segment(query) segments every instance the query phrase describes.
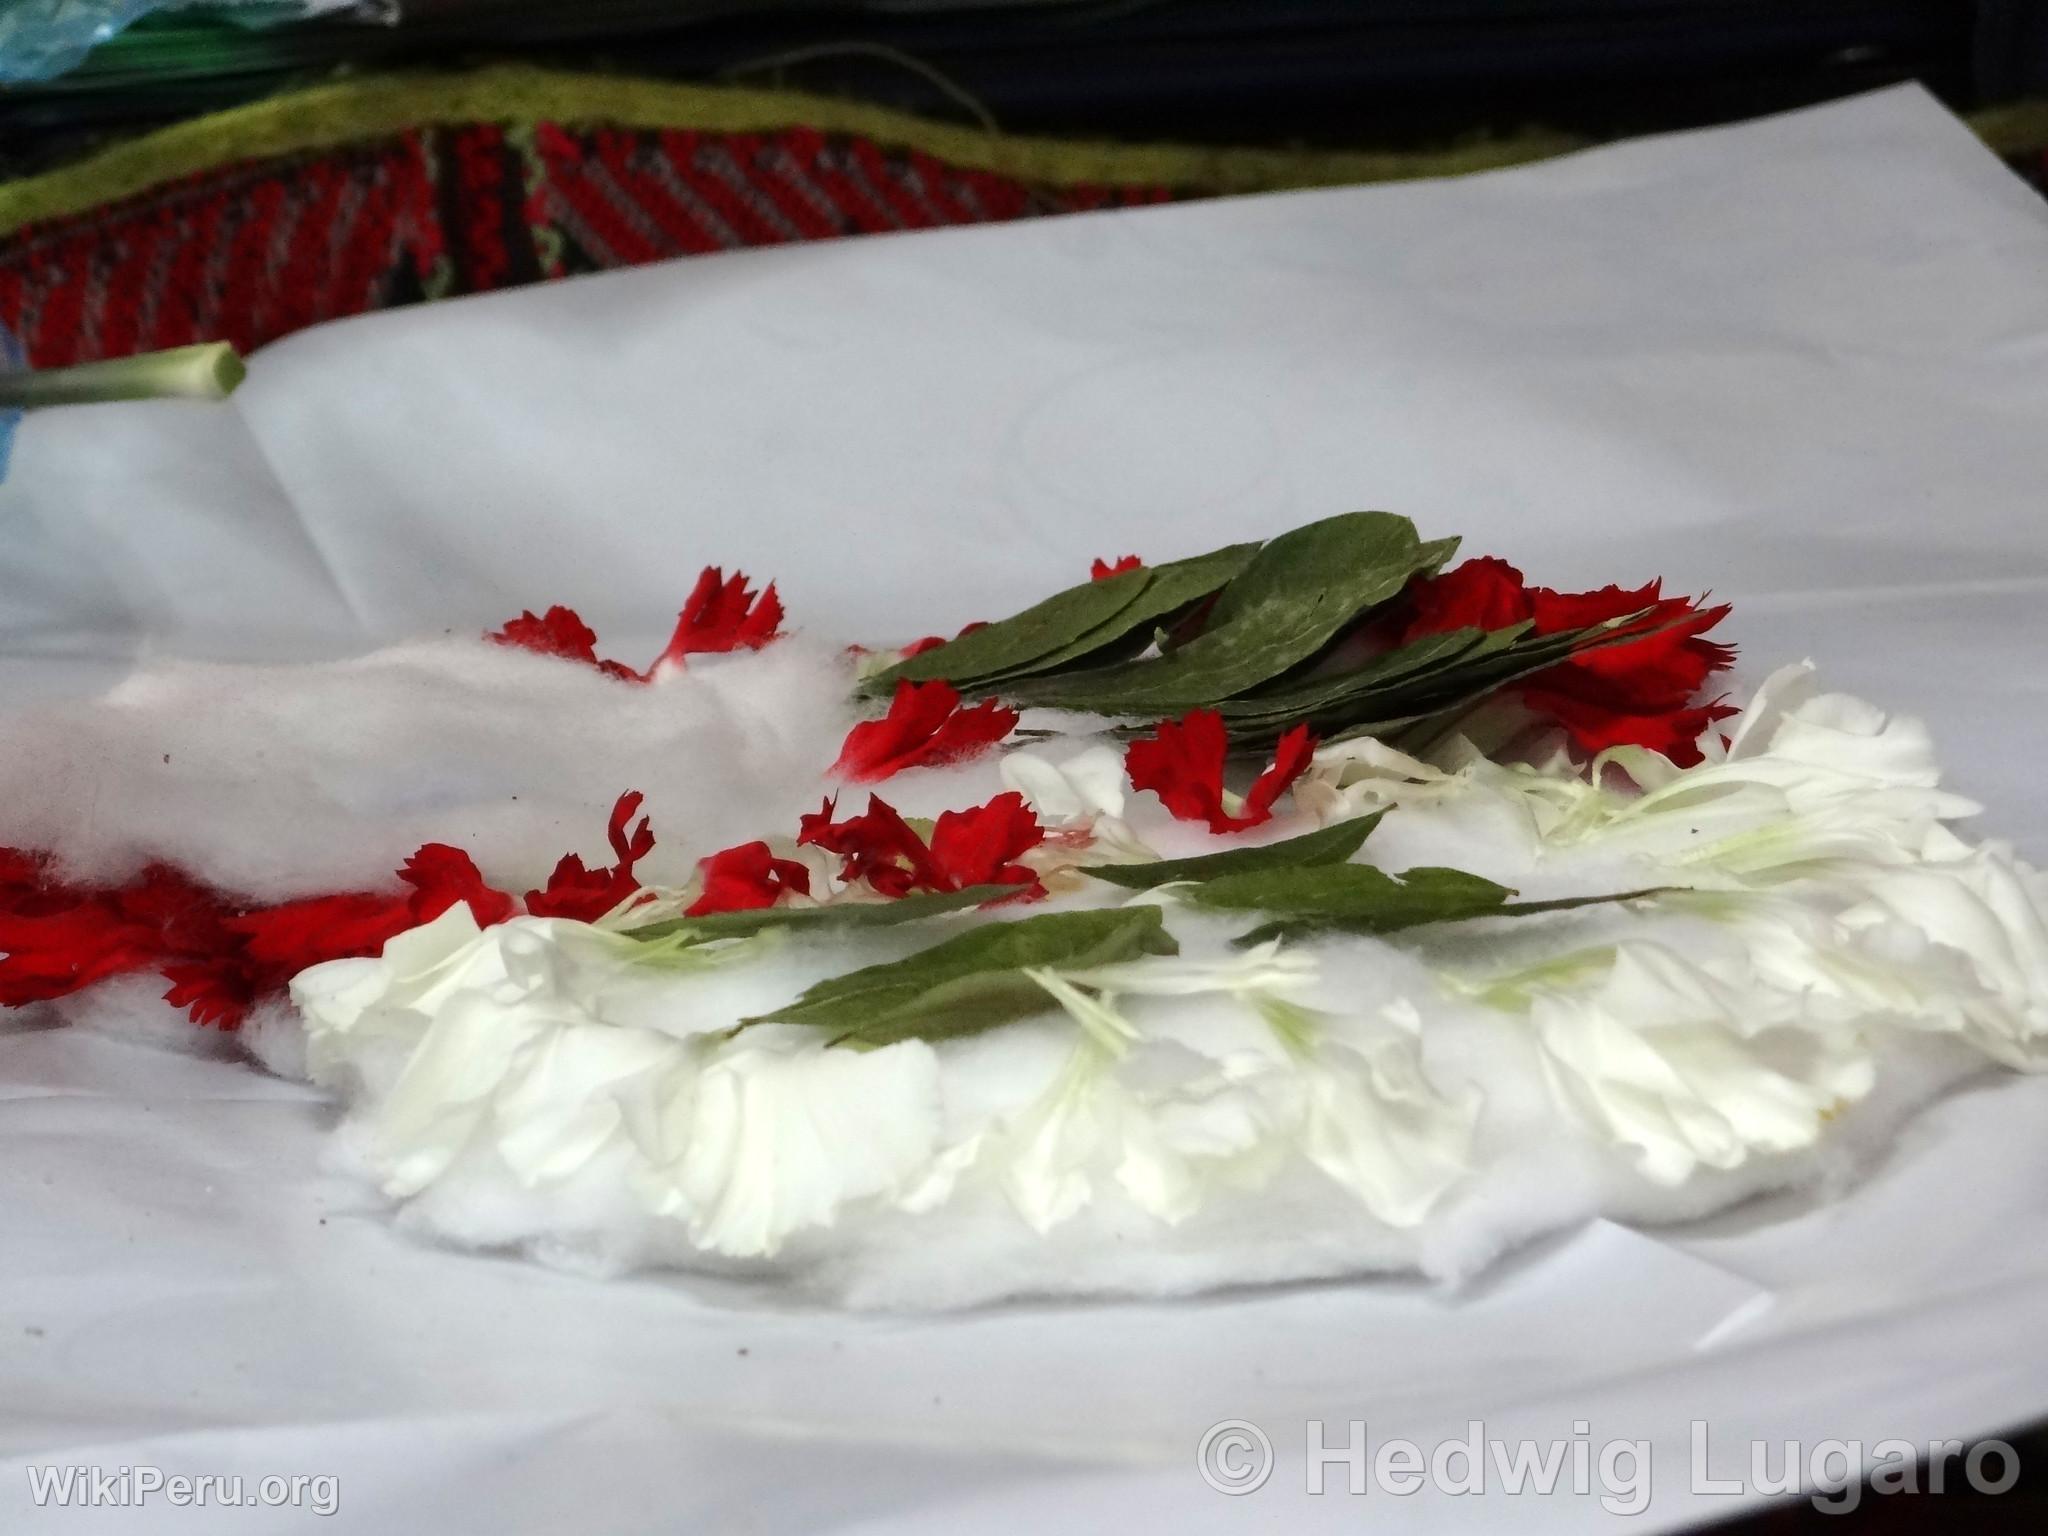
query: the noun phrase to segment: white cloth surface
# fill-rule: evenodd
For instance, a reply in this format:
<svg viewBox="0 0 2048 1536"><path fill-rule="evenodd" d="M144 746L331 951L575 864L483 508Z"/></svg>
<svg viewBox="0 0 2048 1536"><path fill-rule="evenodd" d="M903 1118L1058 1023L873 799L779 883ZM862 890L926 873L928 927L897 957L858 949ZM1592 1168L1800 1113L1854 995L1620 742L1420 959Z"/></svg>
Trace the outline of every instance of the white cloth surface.
<svg viewBox="0 0 2048 1536"><path fill-rule="evenodd" d="M1358 505L1388 506L1559 586L1648 579L1732 599L1748 675L1812 654L1829 684L1929 717L1958 790L1990 804L1986 828L2048 858L2043 594L2048 592L2048 210L1925 96L1906 89L1779 120L1617 147L1483 178L1226 201L707 258L321 327L264 351L232 405L80 407L28 422L0 500L0 694L11 702L112 677L139 648L259 656L333 653L570 602L618 657L652 656L696 567L714 561L778 580L794 622L822 635L887 642L1015 608L1103 555L1175 556ZM1740 1498L1690 1494L1689 1425L1706 1419L1725 1476L1753 1438L1919 1439L1988 1433L2048 1411L2048 1081L2000 1079L1938 1105L1867 1182L1832 1201L1779 1202L1670 1232L1597 1226L1523 1256L1464 1295L1393 1283L1311 1287L1177 1304L1015 1308L918 1322L765 1309L755 1295L650 1278L603 1284L409 1245L318 1170L330 1112L311 1094L248 1069L12 1021L0 1051L0 1530L449 1532L1207 1530L1654 1530L1730 1514ZM1434 1443L1483 1420L1488 1438L1650 1439L1655 1501L1633 1519L1566 1497L1469 1497L1303 1494L1305 1423ZM34 1510L24 1468L52 1462L341 1477L341 1511ZM1196 1475L1195 1442L1218 1419L1258 1422L1281 1453L1265 1489L1226 1499Z"/></svg>

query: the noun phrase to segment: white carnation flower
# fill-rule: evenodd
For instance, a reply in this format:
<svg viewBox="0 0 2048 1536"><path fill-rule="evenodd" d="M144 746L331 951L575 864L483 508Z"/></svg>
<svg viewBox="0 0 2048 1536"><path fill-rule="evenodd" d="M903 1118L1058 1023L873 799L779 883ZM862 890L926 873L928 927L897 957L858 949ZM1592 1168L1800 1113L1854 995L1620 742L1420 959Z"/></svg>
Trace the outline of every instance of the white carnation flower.
<svg viewBox="0 0 2048 1536"><path fill-rule="evenodd" d="M2039 874L2015 860L2003 845L1991 844L1950 857L1875 870L1857 882L1864 898L1841 915L1849 929L1869 934L1905 925L1941 951L1964 962L1981 991L1975 998L1950 992L1960 1030L1998 1060L2023 1071L2048 1069L2048 897ZM1939 955L1917 957L1914 973L1930 980L1942 974Z"/></svg>
<svg viewBox="0 0 2048 1536"><path fill-rule="evenodd" d="M1774 672L1738 718L1726 725L1726 749L1715 731L1702 740L1704 762L1683 770L1647 748L1616 748L1596 758L1588 782L1564 772L1489 764L1469 753L1463 767L1476 786L1519 797L1542 840L1556 847L1591 845L1664 864L1690 883L1756 886L1801 876L1826 862L1912 863L1940 822L1973 815L1979 807L1939 788L1940 770L1924 725L1844 695L1818 694L1809 663ZM1636 789L1609 787L1610 769L1625 773Z"/></svg>
<svg viewBox="0 0 2048 1536"><path fill-rule="evenodd" d="M678 1016L689 1007L686 985L673 969L641 966L632 943L583 923L524 917L481 930L459 905L441 918L393 939L380 959L337 962L309 970L293 982L316 1078L357 1090L365 1153L388 1196L415 1196L470 1157L489 1153L525 1187L568 1179L602 1156L618 1154L624 1177L651 1211L685 1220L698 1246L736 1256L771 1255L795 1231L832 1222L846 1201L895 1191L921 1174L937 1137L937 1064L928 1045L912 1041L870 1053L830 1049L810 1030L749 1030L733 1041L702 1033L706 1020L675 1017L673 1029L625 1023L607 1015L626 998L644 1014L650 989ZM390 1052L398 1056L396 1070L364 1070Z"/></svg>
<svg viewBox="0 0 2048 1536"><path fill-rule="evenodd" d="M1470 1149L1482 1103L1476 1089L1452 1100L1439 1092L1423 1072L1419 1039L1394 1009L1388 1022L1397 1026L1360 1042L1321 1041L1295 1064L1306 1091L1297 1137L1303 1154L1326 1175L1356 1195L1374 1216L1393 1227L1417 1226L1444 1195L1468 1175Z"/></svg>
<svg viewBox="0 0 2048 1536"><path fill-rule="evenodd" d="M1643 1175L1660 1184L1681 1184L1701 1167L1734 1168L1755 1155L1795 1151L1817 1142L1828 1120L1870 1091L1876 1077L1873 1059L1854 1030L1813 1016L1797 997L1756 983L1738 986L1655 944L1631 943L1615 947L1611 965L1592 987L1533 988L1529 1014L1553 1088L1589 1127L1636 1152Z"/></svg>
<svg viewBox="0 0 2048 1536"><path fill-rule="evenodd" d="M1051 1085L1021 1110L952 1148L907 1204L925 1210L948 1199L959 1176L976 1164L990 1171L1022 1219L1045 1232L1089 1205L1108 1178L1140 1209L1172 1225L1193 1216L1218 1188L1257 1188L1297 1154L1356 1196L1376 1218L1393 1226L1413 1226L1465 1173L1479 1106L1477 1095L1447 1101L1422 1073L1416 1016L1396 1005L1361 1038L1326 1039L1319 1017L1287 1000L1316 978L1313 961L1268 944L1234 959L1212 962L1157 958L1072 973L1033 973L1082 1028L1084 1037ZM1272 1025L1274 1050L1235 1050L1213 1061L1180 1044L1154 1042L1116 1006L1118 993L1164 998L1223 994L1253 1009Z"/></svg>
<svg viewBox="0 0 2048 1536"><path fill-rule="evenodd" d="M923 1175L935 1151L939 1119L938 1061L928 1044L912 1039L869 1052L828 1047L814 1030L757 1027L718 1047L700 1066L687 1090L629 1122L645 1164L636 1182L650 1209L686 1219L693 1244L738 1258L773 1255L796 1231L832 1225L846 1203L867 1197L899 1195Z"/></svg>
<svg viewBox="0 0 2048 1536"><path fill-rule="evenodd" d="M687 1053L667 1034L610 1025L591 1010L602 989L591 985L592 974L616 970L622 941L587 925L555 919L519 918L479 931L466 906L456 905L439 919L393 938L379 959L317 966L294 980L292 995L307 1023L309 1068L316 1081L350 1080L352 1064L384 1042L408 1049L401 1068L366 1110L367 1148L389 1196L409 1197L441 1177L480 1137L494 1147L516 1179L531 1184L579 1169L620 1130L621 1118L613 1088L653 1073L680 1071Z"/></svg>

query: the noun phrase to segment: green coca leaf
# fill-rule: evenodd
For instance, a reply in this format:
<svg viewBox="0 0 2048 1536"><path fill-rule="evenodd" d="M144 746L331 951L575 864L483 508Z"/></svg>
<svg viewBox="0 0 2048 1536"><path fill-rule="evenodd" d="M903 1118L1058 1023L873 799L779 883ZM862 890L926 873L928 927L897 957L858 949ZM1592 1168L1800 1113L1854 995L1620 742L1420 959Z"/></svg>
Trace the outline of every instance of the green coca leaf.
<svg viewBox="0 0 2048 1536"><path fill-rule="evenodd" d="M910 1038L937 1039L971 1034L1058 1006L1025 972L1035 967L1084 968L1134 959L1145 954L1174 954L1178 949L1156 906L1142 905L1105 910L1051 913L1015 921L990 923L918 953L819 982L786 1007L741 1022L743 1026L771 1021L810 1025L832 1032L832 1043L871 1048Z"/></svg>
<svg viewBox="0 0 2048 1536"><path fill-rule="evenodd" d="M1143 890L1180 882L1204 882L1226 877L1272 871L1296 870L1346 862L1357 852L1386 813L1382 810L1293 838L1259 846L1228 849L1214 854L1139 863L1085 867L1084 874L1128 889Z"/></svg>

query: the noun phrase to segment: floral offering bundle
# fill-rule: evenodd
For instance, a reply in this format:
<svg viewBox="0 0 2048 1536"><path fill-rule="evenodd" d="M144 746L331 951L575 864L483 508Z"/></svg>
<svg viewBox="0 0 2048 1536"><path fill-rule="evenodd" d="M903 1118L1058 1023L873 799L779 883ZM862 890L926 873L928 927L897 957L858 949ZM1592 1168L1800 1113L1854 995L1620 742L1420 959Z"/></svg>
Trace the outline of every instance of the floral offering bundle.
<svg viewBox="0 0 2048 1536"><path fill-rule="evenodd" d="M1159 565L1124 555L1016 615L879 652L789 636L777 591L707 568L650 666L599 658L596 635L567 607L524 613L495 632L316 667L149 666L105 700L22 721L0 766L0 1000L104 1028L193 1030L338 1096L344 1161L423 1235L607 1272L654 1265L753 1277L851 1305L933 1308L1024 1294L1176 1293L1235 1283L1379 1272L1470 1275L1516 1242L1587 1218L1680 1221L1768 1190L1844 1180L1929 1098L1976 1073L2048 1062L2048 884L2004 849L1952 829L1977 808L1946 790L1921 724L1819 688L1809 664L1780 667L1738 701L1719 606L1642 587L1561 593L1369 511ZM539 844L608 801L607 857L540 861ZM242 802L270 831L209 831L191 809ZM368 742L311 724L339 712L381 722Z"/></svg>

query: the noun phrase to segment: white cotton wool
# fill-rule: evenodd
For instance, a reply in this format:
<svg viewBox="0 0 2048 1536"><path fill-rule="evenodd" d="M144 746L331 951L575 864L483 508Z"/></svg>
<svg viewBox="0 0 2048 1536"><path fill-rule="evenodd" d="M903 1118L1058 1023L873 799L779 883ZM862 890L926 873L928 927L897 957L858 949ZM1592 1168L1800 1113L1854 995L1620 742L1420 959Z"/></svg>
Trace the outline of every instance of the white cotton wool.
<svg viewBox="0 0 2048 1536"><path fill-rule="evenodd" d="M237 895L271 900L340 890L393 888L393 872L418 845L435 840L468 850L489 879L515 891L539 885L564 852L608 864L605 819L621 792L640 789L659 844L641 868L645 879L681 883L701 855L758 835L793 835L800 813L816 810L849 722L850 666L834 648L796 636L757 652L691 657L686 671L647 687L614 681L586 666L471 639L412 644L343 662L275 667L166 661L148 664L100 699L49 706L14 718L0 738L0 845L58 850L71 876L115 881L151 859L168 860Z"/></svg>
<svg viewBox="0 0 2048 1536"><path fill-rule="evenodd" d="M247 1043L219 1030L196 1027L183 1011L164 1002L165 982L153 974L112 977L85 992L55 1000L47 1005L65 1025L181 1054L221 1059L239 1056Z"/></svg>
<svg viewBox="0 0 2048 1536"><path fill-rule="evenodd" d="M305 1029L297 1010L285 999L268 999L257 1002L236 1034L240 1045L255 1062L277 1077L302 1082L308 1078Z"/></svg>

